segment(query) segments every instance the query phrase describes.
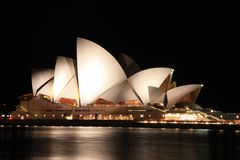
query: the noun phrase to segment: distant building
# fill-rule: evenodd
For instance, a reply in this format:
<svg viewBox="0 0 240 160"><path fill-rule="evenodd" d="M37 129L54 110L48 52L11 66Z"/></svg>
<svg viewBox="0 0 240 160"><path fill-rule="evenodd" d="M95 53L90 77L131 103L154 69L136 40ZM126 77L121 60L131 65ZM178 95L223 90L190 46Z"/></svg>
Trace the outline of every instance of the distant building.
<svg viewBox="0 0 240 160"><path fill-rule="evenodd" d="M107 51L103 48L95 43L82 38L77 38L77 61L70 58L62 57L57 57L55 69L36 69L32 70L32 94L24 95L20 97L21 102L16 111L12 114L14 119L31 119L35 118L40 119L94 119L117 120L158 120L163 119L172 120L176 119L197 120L205 120L210 118L200 111L202 108L194 104L203 85L201 84L194 84L177 86L175 81L172 81L173 69L157 67L144 70L140 70L140 67L128 56L122 53L119 58L119 62Z"/></svg>

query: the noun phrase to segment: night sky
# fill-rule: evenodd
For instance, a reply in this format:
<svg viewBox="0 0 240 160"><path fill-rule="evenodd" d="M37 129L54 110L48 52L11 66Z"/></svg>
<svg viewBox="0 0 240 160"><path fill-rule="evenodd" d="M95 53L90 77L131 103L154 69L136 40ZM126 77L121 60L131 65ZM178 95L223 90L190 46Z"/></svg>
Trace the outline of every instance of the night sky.
<svg viewBox="0 0 240 160"><path fill-rule="evenodd" d="M236 33L238 27L236 15L225 10L223 6L210 7L208 3L204 1L192 2L163 2L152 1L130 3L121 1L117 2L96 2L91 0L83 3L66 3L52 4L46 3L42 4L16 3L10 3L2 5L1 14L1 61L0 65L1 73L1 88L0 101L5 101L9 103L17 104L19 95L31 92L31 68L54 68L57 55L76 58L76 37L82 37L95 42L103 47L107 50L115 57L121 52L126 54L133 58L143 70L152 67L170 67L175 69L173 79L176 80L178 85L197 83L202 83L204 86L200 93L197 103L205 107L212 107L218 110L230 112L240 112L240 107L238 102L239 96L237 91L239 88L238 68L237 47L235 37L238 37Z"/></svg>

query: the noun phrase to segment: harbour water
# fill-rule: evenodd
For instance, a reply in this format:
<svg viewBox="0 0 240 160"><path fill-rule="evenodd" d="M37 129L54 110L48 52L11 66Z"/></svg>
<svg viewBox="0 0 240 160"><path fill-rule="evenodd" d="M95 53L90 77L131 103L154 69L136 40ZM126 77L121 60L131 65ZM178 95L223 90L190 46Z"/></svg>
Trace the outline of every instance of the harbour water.
<svg viewBox="0 0 240 160"><path fill-rule="evenodd" d="M220 159L225 160L240 160L240 130L221 130L199 129L180 129L150 128L113 127L76 127L32 126L34 127L26 126L11 127L7 126L0 126L0 159L2 160L6 159L49 160L56 160L60 159L67 160L130 160L151 160L155 159L166 160L208 160L212 159L216 160Z"/></svg>

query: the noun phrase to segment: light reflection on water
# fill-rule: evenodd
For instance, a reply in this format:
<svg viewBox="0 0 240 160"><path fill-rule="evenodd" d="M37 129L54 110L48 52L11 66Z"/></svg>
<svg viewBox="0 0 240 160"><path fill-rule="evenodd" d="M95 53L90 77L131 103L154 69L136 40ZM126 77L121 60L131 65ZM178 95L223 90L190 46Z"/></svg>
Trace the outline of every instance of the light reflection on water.
<svg viewBox="0 0 240 160"><path fill-rule="evenodd" d="M97 159L106 160L115 160L132 159L137 160L148 159L160 159L175 160L179 159L184 160L205 159L232 159L230 160L240 159L240 133L236 131L225 131L202 129L177 129L155 128L149 128L95 127L34 127L29 126L25 127L0 127L0 159L48 159L52 160L63 159L69 159L73 160L77 159L86 160L93 160Z"/></svg>

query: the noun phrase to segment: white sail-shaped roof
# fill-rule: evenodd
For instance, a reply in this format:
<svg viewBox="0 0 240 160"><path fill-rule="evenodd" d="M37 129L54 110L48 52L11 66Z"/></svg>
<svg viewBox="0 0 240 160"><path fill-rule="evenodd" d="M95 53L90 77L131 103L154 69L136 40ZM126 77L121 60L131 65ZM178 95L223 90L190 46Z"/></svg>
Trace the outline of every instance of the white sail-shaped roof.
<svg viewBox="0 0 240 160"><path fill-rule="evenodd" d="M100 98L116 103L119 95L122 89L126 84L126 81L123 82L112 87L103 93L99 98Z"/></svg>
<svg viewBox="0 0 240 160"><path fill-rule="evenodd" d="M149 95L150 101L150 103L155 103L155 102L159 97L165 93L164 91L159 88L154 87L150 86L148 86Z"/></svg>
<svg viewBox="0 0 240 160"><path fill-rule="evenodd" d="M52 85L54 74L54 70L52 69L33 69L32 72L32 83L33 95L44 94L50 96L52 99Z"/></svg>
<svg viewBox="0 0 240 160"><path fill-rule="evenodd" d="M76 68L73 59L59 56L57 59L55 68L54 79L53 91L54 95L54 101L56 102L61 98L66 98L75 99L78 103L79 101L78 85L77 81L76 72Z"/></svg>
<svg viewBox="0 0 240 160"><path fill-rule="evenodd" d="M185 96L189 94L194 91L199 90L201 89L202 85L200 84L193 84L189 85L185 85L181 86L171 89L168 92L167 90L167 95L168 101L167 108L171 107L175 104Z"/></svg>
<svg viewBox="0 0 240 160"><path fill-rule="evenodd" d="M173 71L173 69L169 68L150 68L152 69L147 69L139 72L133 75L129 78L129 81L133 88L141 99L142 103L146 104L150 102L148 88L148 86L156 87L158 88L164 81Z"/></svg>
<svg viewBox="0 0 240 160"><path fill-rule="evenodd" d="M130 85L128 81L127 81L121 90L118 96L117 101L118 102L122 102L128 100L139 100L137 101L141 102L137 96L134 92Z"/></svg>
<svg viewBox="0 0 240 160"><path fill-rule="evenodd" d="M140 101L139 100L136 95L133 91L129 84L127 80L123 82L112 87L101 95L99 98L101 98L115 103L120 102L122 102L128 100L136 100Z"/></svg>
<svg viewBox="0 0 240 160"><path fill-rule="evenodd" d="M88 40L81 38L77 38L77 56L78 72L79 88L81 105L85 105L91 103L99 96L104 92L114 85L126 80L126 76L123 70L119 64L112 55L103 48L95 43Z"/></svg>

